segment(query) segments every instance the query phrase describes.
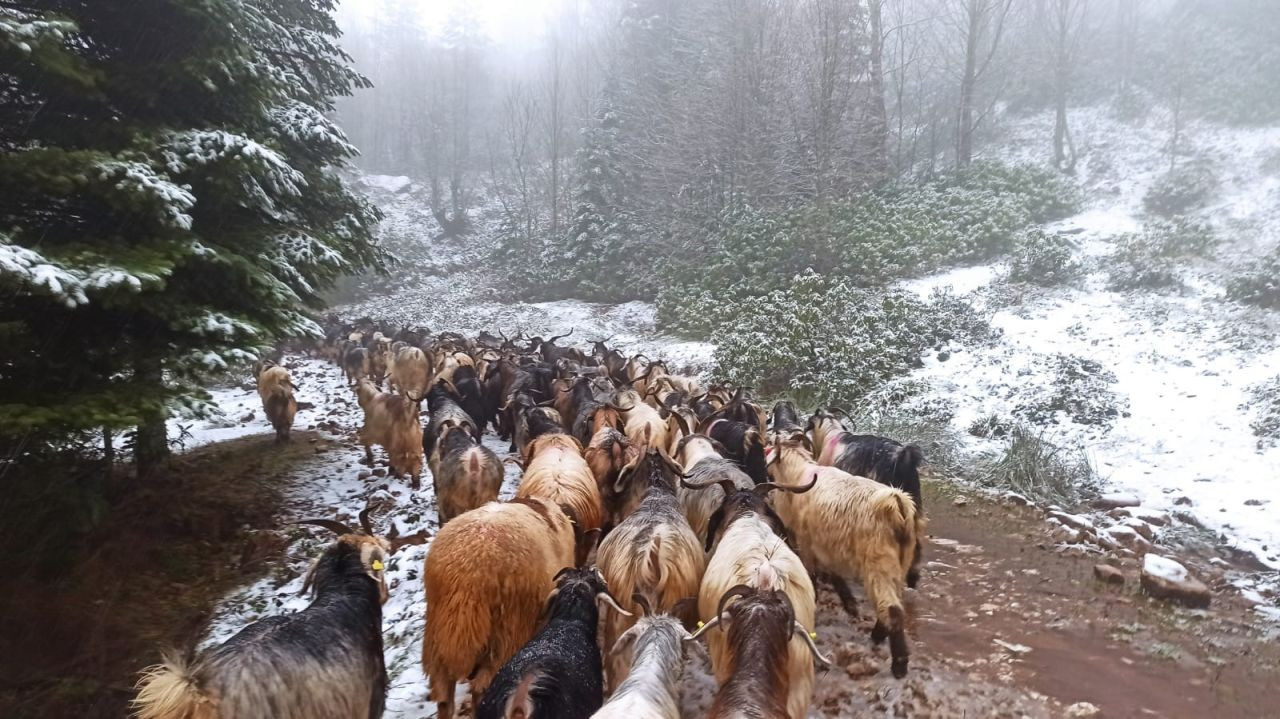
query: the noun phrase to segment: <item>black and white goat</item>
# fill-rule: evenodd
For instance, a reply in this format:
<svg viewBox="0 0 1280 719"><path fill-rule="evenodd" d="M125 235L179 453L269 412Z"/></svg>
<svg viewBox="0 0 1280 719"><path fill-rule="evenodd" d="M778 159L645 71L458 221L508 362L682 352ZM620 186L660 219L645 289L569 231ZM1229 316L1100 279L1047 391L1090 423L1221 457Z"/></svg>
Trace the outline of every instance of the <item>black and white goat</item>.
<svg viewBox="0 0 1280 719"><path fill-rule="evenodd" d="M304 583L304 590L313 589L314 599L306 609L293 614L268 617L249 625L223 644L194 655L166 657L163 664L145 670L133 705L138 719L377 719L383 712L387 679L383 656L381 607L388 597L384 571L388 557L399 547L426 539L422 534L390 539L372 533L367 510L360 515L360 532L332 520L303 520L335 531L339 536L315 562Z"/></svg>

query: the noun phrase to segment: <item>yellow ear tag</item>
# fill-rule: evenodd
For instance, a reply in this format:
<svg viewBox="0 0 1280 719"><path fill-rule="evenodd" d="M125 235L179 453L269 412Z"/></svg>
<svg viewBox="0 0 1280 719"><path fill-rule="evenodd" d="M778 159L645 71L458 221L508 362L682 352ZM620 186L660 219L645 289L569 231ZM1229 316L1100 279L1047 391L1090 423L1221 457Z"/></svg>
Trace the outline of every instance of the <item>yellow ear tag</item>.
<svg viewBox="0 0 1280 719"><path fill-rule="evenodd" d="M810 632L810 638L816 640L817 638L817 633L815 632Z"/></svg>
<svg viewBox="0 0 1280 719"><path fill-rule="evenodd" d="M384 564L379 560L373 560L371 566L374 571L382 571L384 568Z"/></svg>
<svg viewBox="0 0 1280 719"><path fill-rule="evenodd" d="M697 623L697 627L700 628L701 628L704 626L704 622L703 622L699 620Z"/></svg>

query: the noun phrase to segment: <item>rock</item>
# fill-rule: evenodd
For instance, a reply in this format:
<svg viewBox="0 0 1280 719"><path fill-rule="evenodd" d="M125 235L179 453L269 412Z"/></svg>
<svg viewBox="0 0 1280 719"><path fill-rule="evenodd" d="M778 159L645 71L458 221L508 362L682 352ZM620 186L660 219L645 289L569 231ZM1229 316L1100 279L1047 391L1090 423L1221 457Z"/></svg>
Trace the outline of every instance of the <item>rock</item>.
<svg viewBox="0 0 1280 719"><path fill-rule="evenodd" d="M967 498L964 496L957 496L953 501L953 505L957 507L965 507L968 502Z"/></svg>
<svg viewBox="0 0 1280 719"><path fill-rule="evenodd" d="M254 417L254 412L251 411L238 419L242 423L246 423L252 421Z"/></svg>
<svg viewBox="0 0 1280 719"><path fill-rule="evenodd" d="M1050 539L1055 543L1075 544L1081 541L1081 534L1079 530L1060 524L1053 526L1049 533Z"/></svg>
<svg viewBox="0 0 1280 719"><path fill-rule="evenodd" d="M1099 564L1094 566L1093 573L1097 580L1107 584L1122 586L1125 584L1125 577L1123 572L1118 568L1105 564Z"/></svg>
<svg viewBox="0 0 1280 719"><path fill-rule="evenodd" d="M1072 719L1086 719L1100 716L1101 711L1097 706L1087 702L1078 702L1071 705L1066 708L1063 716Z"/></svg>
<svg viewBox="0 0 1280 719"><path fill-rule="evenodd" d="M368 470L361 470L357 475L357 480L367 480L372 476L372 472Z"/></svg>
<svg viewBox="0 0 1280 719"><path fill-rule="evenodd" d="M1057 520L1063 524L1073 528L1085 531L1092 531L1095 529L1093 523L1086 517L1079 515L1075 515L1060 511L1050 511L1049 517Z"/></svg>
<svg viewBox="0 0 1280 719"><path fill-rule="evenodd" d="M1105 533L1119 545L1130 549L1136 552L1143 553L1149 551L1152 547L1149 541L1144 538L1134 529L1125 525L1116 525L1105 529Z"/></svg>
<svg viewBox="0 0 1280 719"><path fill-rule="evenodd" d="M1118 520L1131 519L1139 519L1151 525L1162 527L1170 524L1170 518L1168 514L1156 510L1139 507L1120 507L1107 512L1108 516Z"/></svg>
<svg viewBox="0 0 1280 719"><path fill-rule="evenodd" d="M1192 500L1184 495L1185 496L1180 496L1174 499L1174 504L1180 506L1188 506L1192 504Z"/></svg>
<svg viewBox="0 0 1280 719"><path fill-rule="evenodd" d="M1139 582L1144 592L1154 598L1178 603L1191 608L1208 608L1212 597L1207 586L1191 576L1187 569L1177 561L1155 554L1149 553L1145 556Z"/></svg>
<svg viewBox="0 0 1280 719"><path fill-rule="evenodd" d="M1116 493L1104 494L1095 499L1091 504L1094 508L1103 510L1112 509L1120 507L1133 507L1141 504L1140 500L1135 496Z"/></svg>
<svg viewBox="0 0 1280 719"><path fill-rule="evenodd" d="M1262 506L1268 503L1266 502L1268 501L1255 499L1245 500L1244 505L1247 506Z"/></svg>
<svg viewBox="0 0 1280 719"><path fill-rule="evenodd" d="M1124 526L1132 529L1148 541L1154 541L1155 537L1155 529L1144 520L1136 518L1130 518L1120 523Z"/></svg>
<svg viewBox="0 0 1280 719"><path fill-rule="evenodd" d="M1024 496L1015 492L1010 491L1003 494L1003 499L1009 503L1020 506L1026 506L1030 505L1030 500Z"/></svg>
<svg viewBox="0 0 1280 719"><path fill-rule="evenodd" d="M1192 514L1190 512L1182 511L1173 512L1173 517L1184 523L1199 529L1205 529L1204 525Z"/></svg>
<svg viewBox="0 0 1280 719"><path fill-rule="evenodd" d="M371 471L374 477L385 477L387 474L387 469L379 467Z"/></svg>

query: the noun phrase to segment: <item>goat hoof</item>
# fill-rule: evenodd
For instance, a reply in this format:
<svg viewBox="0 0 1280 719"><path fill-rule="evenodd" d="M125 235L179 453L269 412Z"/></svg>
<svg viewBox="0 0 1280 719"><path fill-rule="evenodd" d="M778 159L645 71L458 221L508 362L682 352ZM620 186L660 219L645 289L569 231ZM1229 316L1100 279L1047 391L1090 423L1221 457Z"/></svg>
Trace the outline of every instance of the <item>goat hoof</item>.
<svg viewBox="0 0 1280 719"><path fill-rule="evenodd" d="M920 574L918 570L913 569L908 572L906 582L908 587L914 589L917 587L920 578Z"/></svg>
<svg viewBox="0 0 1280 719"><path fill-rule="evenodd" d="M904 657L902 658L893 658L891 666L892 675L897 679L902 679L908 674L908 659Z"/></svg>
<svg viewBox="0 0 1280 719"><path fill-rule="evenodd" d="M888 635L887 629L879 622L877 622L870 635L871 640L876 646L883 644Z"/></svg>

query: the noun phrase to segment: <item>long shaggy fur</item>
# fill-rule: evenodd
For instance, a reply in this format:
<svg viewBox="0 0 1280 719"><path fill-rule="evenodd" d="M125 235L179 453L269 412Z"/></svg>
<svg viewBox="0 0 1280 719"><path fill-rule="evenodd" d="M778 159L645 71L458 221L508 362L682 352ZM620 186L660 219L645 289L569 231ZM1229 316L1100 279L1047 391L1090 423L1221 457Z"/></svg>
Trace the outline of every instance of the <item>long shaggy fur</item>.
<svg viewBox="0 0 1280 719"><path fill-rule="evenodd" d="M473 701L476 705L497 672L534 634L545 599L554 586L554 577L562 568L574 565L574 532L569 518L554 504L535 499L489 504L458 516L442 528L432 545L423 570L427 608L423 647L423 667L430 680L430 699L437 702L439 719L450 719L454 714L454 688L457 681L469 678Z"/></svg>
<svg viewBox="0 0 1280 719"><path fill-rule="evenodd" d="M768 518L750 511L728 519L728 525L721 533L709 561L698 596L699 618L709 622L716 614L720 599L729 589L741 584L762 590L782 590L791 601L797 620L810 630L816 625L815 592L808 570L797 555L776 532ZM812 698L815 672L810 652L802 639L794 638L788 642L785 669L789 688L784 702L790 719L805 719ZM725 684L732 673L733 661L725 632L711 631L707 633L709 651L718 683Z"/></svg>
<svg viewBox="0 0 1280 719"><path fill-rule="evenodd" d="M357 385L357 397L364 414L364 423L358 433L359 438L366 451L366 462L373 464L372 445L381 445L387 452L392 474L398 477L406 473L411 476L414 488L418 488L423 462L423 433L419 418L419 405L399 395L382 392L367 379L361 379Z"/></svg>
<svg viewBox="0 0 1280 719"><path fill-rule="evenodd" d="M257 384L258 392L263 403L265 413L276 432L278 441L284 442L289 439L291 429L298 407L293 391L294 389L289 372L284 367L273 366L263 370L258 376Z"/></svg>
<svg viewBox="0 0 1280 719"><path fill-rule="evenodd" d="M685 518L674 492L674 480L666 468L656 461L647 461L651 465L637 480L649 484L648 493L637 509L613 530L600 545L597 563L612 591L616 593L623 608L635 614L639 608L633 597L638 593L648 598L656 611L671 612L682 598L697 596L706 563L701 543ZM634 617L625 617L614 612L605 621L602 646L609 648L635 621ZM610 686L618 686L624 674L624 668L616 662L609 665ZM655 456L658 450L649 450L651 456Z"/></svg>
<svg viewBox="0 0 1280 719"><path fill-rule="evenodd" d="M497 500L504 473L502 462L492 450L474 441L466 428L452 427L447 429L439 447L440 460L437 467L433 469L433 481L442 525L459 515L493 501Z"/></svg>
<svg viewBox="0 0 1280 719"><path fill-rule="evenodd" d="M134 706L139 719L376 719L382 715L386 685L381 628L382 585L372 575L371 560L385 561L386 543L381 538L344 535L318 559L310 577L316 597L308 608L296 613L270 617L251 624L222 645L187 659L168 657L162 665L146 670Z"/></svg>
<svg viewBox="0 0 1280 719"><path fill-rule="evenodd" d="M617 640L613 647L607 647L606 664L623 667L627 678L617 685L608 702L594 715L592 719L680 719L679 706L679 687L683 669L684 647L688 635L679 620L663 613L641 618Z"/></svg>
<svg viewBox="0 0 1280 719"><path fill-rule="evenodd" d="M678 451L678 458L690 483L697 485L702 485L727 479L740 489L750 489L755 483L735 463L721 456L710 439L702 435L692 435L683 442ZM702 542L706 542L710 517L722 504L725 497L723 488L718 485L709 486L703 489L692 490L682 486L677 489L677 496L689 524Z"/></svg>
<svg viewBox="0 0 1280 719"><path fill-rule="evenodd" d="M536 498L556 503L572 520L580 542L585 534L602 527L604 512L601 495L591 470L583 456L581 445L571 436L564 434L545 434L533 440L526 449L524 473L516 494L517 498ZM585 547L580 547L579 564L585 561Z"/></svg>
<svg viewBox="0 0 1280 719"><path fill-rule="evenodd" d="M424 351L417 347L407 346L395 353L389 369L389 383L403 393L412 401L419 402L424 400L429 389L433 383L433 371L432 364Z"/></svg>
<svg viewBox="0 0 1280 719"><path fill-rule="evenodd" d="M801 554L808 566L842 580L860 579L875 610L878 626L872 638L892 637L893 675L905 676L908 660L903 599L908 571L913 566L926 521L917 514L909 494L866 478L853 476L836 468L815 464L810 453L795 440L779 443L770 470L776 483L793 486L806 484L817 474L815 489L803 494L783 493L774 499L778 514L795 535Z"/></svg>

